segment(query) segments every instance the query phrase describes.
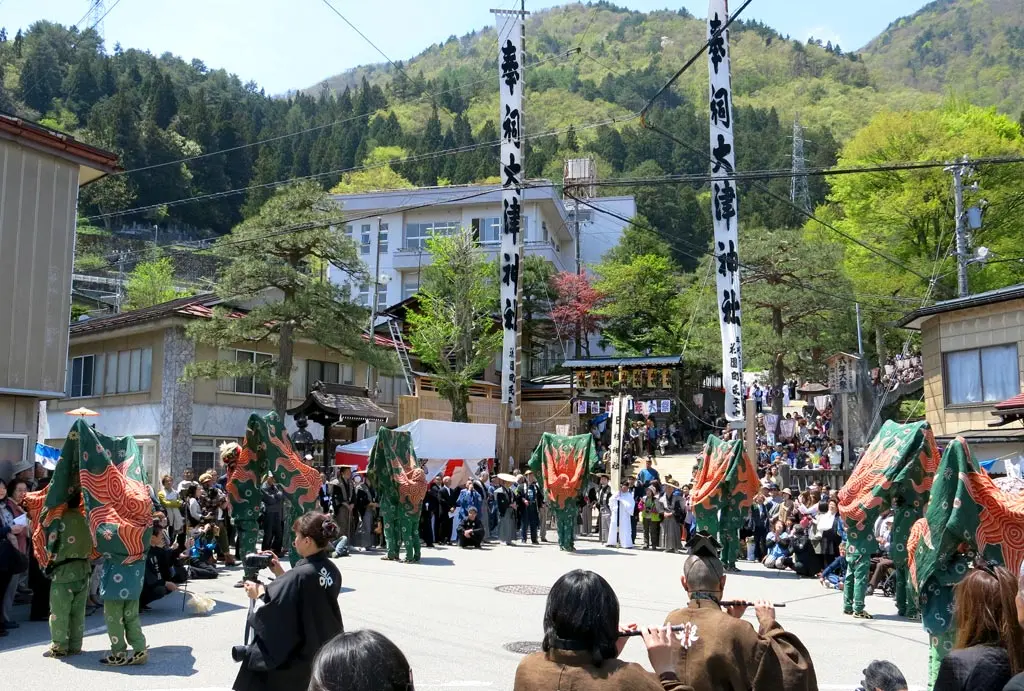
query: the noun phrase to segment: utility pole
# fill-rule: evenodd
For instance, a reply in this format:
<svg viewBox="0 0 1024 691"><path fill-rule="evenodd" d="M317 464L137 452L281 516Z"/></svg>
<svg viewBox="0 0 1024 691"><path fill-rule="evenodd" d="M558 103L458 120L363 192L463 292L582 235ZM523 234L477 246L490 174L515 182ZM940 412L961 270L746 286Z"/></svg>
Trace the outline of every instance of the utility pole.
<svg viewBox="0 0 1024 691"><path fill-rule="evenodd" d="M116 291L115 305L117 314L121 314L124 297L124 293L125 273L124 266L126 254L122 251L118 251L118 275Z"/></svg>
<svg viewBox="0 0 1024 691"><path fill-rule="evenodd" d="M962 162L955 164L948 169L952 171L955 206L957 277L958 297L965 297L969 295L967 267L969 262L969 255L967 231L965 220L963 180L963 176L968 170L966 155Z"/></svg>
<svg viewBox="0 0 1024 691"><path fill-rule="evenodd" d="M855 303L856 311L857 332L858 352L860 356L864 356L861 325L860 307L859 303Z"/></svg>

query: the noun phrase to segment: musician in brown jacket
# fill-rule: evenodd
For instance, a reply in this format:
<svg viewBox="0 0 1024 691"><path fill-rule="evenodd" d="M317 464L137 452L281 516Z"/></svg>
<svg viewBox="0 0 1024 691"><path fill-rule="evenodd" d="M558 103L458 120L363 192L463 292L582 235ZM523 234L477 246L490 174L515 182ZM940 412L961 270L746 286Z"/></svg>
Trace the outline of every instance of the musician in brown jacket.
<svg viewBox="0 0 1024 691"><path fill-rule="evenodd" d="M629 638L619 635L626 630L619 627L619 604L613 589L600 575L590 571L576 570L563 575L553 586L548 596L544 620L543 652L532 653L522 660L516 672L514 691L553 691L557 689L579 691L684 691L674 672L673 650L679 646L679 639L667 628L647 630L643 635L654 675L637 664L624 662L617 659Z"/></svg>
<svg viewBox="0 0 1024 691"><path fill-rule="evenodd" d="M775 621L774 609L769 602L757 602L755 608L760 627L757 631L741 619L747 606L731 607L724 612L720 604L726 580L723 564L718 557L718 543L706 533L696 533L689 543L691 553L684 563L681 581L689 596L688 606L670 613L664 623L674 626L690 623L692 627L681 633L682 643L677 649L675 666L678 677L686 689L696 691L748 691L752 689L778 691L817 691L816 675L808 651L795 635L787 632Z"/></svg>

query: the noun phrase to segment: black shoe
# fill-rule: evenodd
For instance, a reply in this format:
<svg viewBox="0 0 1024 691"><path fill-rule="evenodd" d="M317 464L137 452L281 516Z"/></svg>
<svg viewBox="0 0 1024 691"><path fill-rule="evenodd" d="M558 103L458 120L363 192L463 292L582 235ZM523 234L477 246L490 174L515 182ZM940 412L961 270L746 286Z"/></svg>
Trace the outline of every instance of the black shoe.
<svg viewBox="0 0 1024 691"><path fill-rule="evenodd" d="M539 545L539 542L535 540L533 540L532 543L534 545Z"/></svg>

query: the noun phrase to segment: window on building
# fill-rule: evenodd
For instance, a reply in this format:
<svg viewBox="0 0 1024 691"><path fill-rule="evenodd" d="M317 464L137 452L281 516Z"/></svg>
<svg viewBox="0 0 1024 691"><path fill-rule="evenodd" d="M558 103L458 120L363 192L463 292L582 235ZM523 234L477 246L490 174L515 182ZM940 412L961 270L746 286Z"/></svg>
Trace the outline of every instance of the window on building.
<svg viewBox="0 0 1024 691"><path fill-rule="evenodd" d="M369 307L370 288L368 283L361 283L358 288L358 292L355 298L355 303L361 306Z"/></svg>
<svg viewBox="0 0 1024 691"><path fill-rule="evenodd" d="M380 231L378 235L378 246L380 254L386 254L388 251L388 235L389 227L387 223L380 223Z"/></svg>
<svg viewBox="0 0 1024 691"><path fill-rule="evenodd" d="M363 225L361 229L360 242L360 255L369 255L371 248L371 240L370 225Z"/></svg>
<svg viewBox="0 0 1024 691"><path fill-rule="evenodd" d="M67 387L68 395L72 398L88 397L100 394L94 393L94 370L96 357L91 355L72 358L68 372L68 383Z"/></svg>
<svg viewBox="0 0 1024 691"><path fill-rule="evenodd" d="M344 233L349 239L353 239L353 226L350 224L346 224L344 227Z"/></svg>
<svg viewBox="0 0 1024 691"><path fill-rule="evenodd" d="M1017 344L1005 344L991 347L944 353L944 377L946 392L947 405L961 405L988 402L999 402L1020 394Z"/></svg>
<svg viewBox="0 0 1024 691"><path fill-rule="evenodd" d="M377 304L379 310L387 307L387 284L382 282L378 282L377 287Z"/></svg>
<svg viewBox="0 0 1024 691"><path fill-rule="evenodd" d="M334 384L353 384L353 367L349 364L328 362L313 360L307 360L307 388L311 388L318 381Z"/></svg>
<svg viewBox="0 0 1024 691"><path fill-rule="evenodd" d="M258 381L255 376L234 377L234 392L239 393L269 396L271 393L270 386L264 382ZM243 350L235 350L235 361L255 364L259 365L273 360L273 356L269 354Z"/></svg>
<svg viewBox="0 0 1024 691"><path fill-rule="evenodd" d="M493 243L497 243L500 241L501 221L500 217L487 217L485 218L474 218L471 222L473 235L477 242L484 244Z"/></svg>
<svg viewBox="0 0 1024 691"><path fill-rule="evenodd" d="M206 471L219 472L219 448L221 444L233 442L240 443L244 440L237 438L198 438L194 437L192 441L191 464L196 478Z"/></svg>
<svg viewBox="0 0 1024 691"><path fill-rule="evenodd" d="M151 387L152 351L149 347L97 355L81 356L69 361L67 380L68 395L72 398L131 393L149 391Z"/></svg>
<svg viewBox="0 0 1024 691"><path fill-rule="evenodd" d="M402 278L402 290L401 299L406 300L417 292L419 288L419 274L411 274Z"/></svg>
<svg viewBox="0 0 1024 691"><path fill-rule="evenodd" d="M404 248L414 250L426 249L426 241L433 235L450 235L456 232L459 227L459 223L452 221L434 221L436 222L414 223L410 223L406 224L405 238Z"/></svg>

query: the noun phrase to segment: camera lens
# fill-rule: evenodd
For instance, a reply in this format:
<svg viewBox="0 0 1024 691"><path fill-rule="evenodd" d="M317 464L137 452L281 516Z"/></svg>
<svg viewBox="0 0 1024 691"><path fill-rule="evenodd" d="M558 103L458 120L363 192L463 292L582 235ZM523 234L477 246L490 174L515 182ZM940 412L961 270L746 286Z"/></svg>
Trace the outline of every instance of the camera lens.
<svg viewBox="0 0 1024 691"><path fill-rule="evenodd" d="M231 656L233 661L237 663L242 662L245 658L248 650L248 646L244 645L234 645L231 649Z"/></svg>

